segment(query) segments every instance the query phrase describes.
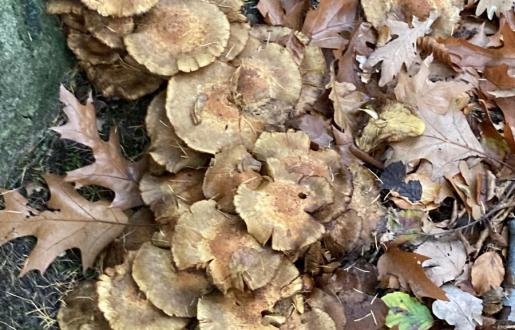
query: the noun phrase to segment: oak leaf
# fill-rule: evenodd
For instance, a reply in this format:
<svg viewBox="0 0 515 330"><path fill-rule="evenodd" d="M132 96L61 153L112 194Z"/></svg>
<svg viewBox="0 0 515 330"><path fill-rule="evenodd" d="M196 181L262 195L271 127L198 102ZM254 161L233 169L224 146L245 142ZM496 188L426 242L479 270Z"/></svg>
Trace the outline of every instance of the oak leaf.
<svg viewBox="0 0 515 330"><path fill-rule="evenodd" d="M499 17L501 13L507 11L511 9L515 3L515 1L511 0L479 0L479 2L477 5L475 15L479 16L486 11L489 20L493 19L494 13Z"/></svg>
<svg viewBox="0 0 515 330"><path fill-rule="evenodd" d="M391 19L387 19L386 23L389 28L392 35L397 35L397 38L389 42L385 45L375 50L369 57L365 65L366 68L370 69L381 61L381 77L379 81L379 86L383 86L394 79L394 77L401 71L403 63L408 68L417 57L416 46L417 39L428 33L432 24L436 18L432 13L425 21L421 22L415 17L413 19L413 28L410 28L408 24L404 22Z"/></svg>
<svg viewBox="0 0 515 330"><path fill-rule="evenodd" d="M481 295L492 289L500 286L504 278L505 271L501 257L495 252L491 251L483 254L477 258L472 267L471 274L471 278L472 284L476 292Z"/></svg>
<svg viewBox="0 0 515 330"><path fill-rule="evenodd" d="M401 160L405 163L420 159L426 159L433 164L433 179L444 176L451 176L459 172L458 160L473 156L481 156L483 150L481 145L470 128L465 116L459 109L467 102L468 96L464 93L472 87L462 82L453 81L445 82L433 82L429 80L429 68L432 58L428 57L423 62L418 73L410 78L406 72L401 72L398 83L394 90L397 100L403 102L416 108L416 114L426 123L426 129L422 136L391 144L394 152L389 162Z"/></svg>
<svg viewBox="0 0 515 330"><path fill-rule="evenodd" d="M82 255L82 264L85 269L92 266L97 255L115 238L122 233L128 218L120 208L109 208L109 201L89 202L76 192L72 185L66 183L59 177L48 174L44 177L50 190L51 197L48 203L49 211L38 212L26 206L27 200L17 191L4 192L5 209L1 211L0 224L0 245L19 237L32 235L37 237L37 244L28 257L21 272L21 276L33 269L44 272L53 260L67 249L80 248Z"/></svg>
<svg viewBox="0 0 515 330"><path fill-rule="evenodd" d="M379 278L383 280L392 275L397 277L401 287L412 290L415 295L419 297L428 297L447 301L448 299L445 294L445 292L433 283L426 275L422 267L422 263L430 258L419 254L410 252L405 252L396 247L390 247L387 252L380 257L377 265L379 274Z"/></svg>
<svg viewBox="0 0 515 330"><path fill-rule="evenodd" d="M68 172L64 180L68 182L75 182L78 187L85 185L97 185L108 188L114 191L115 197L110 206L126 209L142 205L138 187L138 182L142 174L142 162L132 163L123 157L117 135L111 129L109 141L101 140L97 130L96 115L91 96L85 105L82 105L73 94L61 85L60 92L60 100L65 105L63 109L68 119L66 125L50 128L60 134L62 138L69 139L87 146L91 148L95 159L93 164Z"/></svg>
<svg viewBox="0 0 515 330"><path fill-rule="evenodd" d="M426 270L426 272L429 277L435 284L439 286L456 278L462 273L467 259L467 255L463 243L460 241L452 241L448 242L442 241L426 241L418 247L415 251L420 254L431 258L421 264Z"/></svg>
<svg viewBox="0 0 515 330"><path fill-rule="evenodd" d="M268 22L272 25L276 25L285 26L297 30L301 29L305 11L306 11L309 6L309 1L305 0L260 0L256 7L266 20Z"/></svg>
<svg viewBox="0 0 515 330"><path fill-rule="evenodd" d="M432 310L435 316L446 321L449 325L454 325L456 330L475 330L477 325L482 325L482 316L483 307L482 300L473 296L472 294L465 292L454 286L450 285L445 285L443 288L450 300L448 301L442 301L438 300L433 303Z"/></svg>

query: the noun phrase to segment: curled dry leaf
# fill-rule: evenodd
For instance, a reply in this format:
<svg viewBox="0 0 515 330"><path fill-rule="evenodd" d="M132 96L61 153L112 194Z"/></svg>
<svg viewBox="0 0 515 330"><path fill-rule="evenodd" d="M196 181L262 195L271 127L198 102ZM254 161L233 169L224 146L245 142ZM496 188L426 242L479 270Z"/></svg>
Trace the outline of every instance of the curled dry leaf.
<svg viewBox="0 0 515 330"><path fill-rule="evenodd" d="M471 280L475 291L481 296L491 289L499 287L504 279L505 271L502 259L496 252L491 251L481 254L475 261L472 267L471 274Z"/></svg>
<svg viewBox="0 0 515 330"><path fill-rule="evenodd" d="M61 86L60 93L60 100L65 105L63 109L68 119L66 125L50 128L60 134L62 138L69 139L87 146L92 149L95 160L93 164L68 172L65 181L74 182L79 186L88 185L99 185L110 189L115 193L115 197L111 204L112 207L119 207L125 210L142 204L138 187L138 182L142 174L142 161L133 164L123 157L118 139L115 132L111 129L110 138L107 142L101 139L97 130L96 115L91 96L83 106L70 91Z"/></svg>
<svg viewBox="0 0 515 330"><path fill-rule="evenodd" d="M67 294L66 295L61 302L57 317L60 329L65 330L95 329L100 330L109 330L110 328L108 323L97 306L98 298L96 291L96 283L93 281L83 281L72 291Z"/></svg>
<svg viewBox="0 0 515 330"><path fill-rule="evenodd" d="M48 203L48 208L57 211L48 211L38 212L27 207L27 200L15 190L2 193L5 200L5 209L1 211L2 215L0 222L0 245L19 237L32 235L38 238L37 244L28 257L21 272L21 276L33 269L38 270L43 273L54 259L66 250L73 248L80 249L83 269L92 267L96 257L114 238L121 234L128 219L121 209L109 207L109 202L104 201L90 202L78 194L70 184L63 182L62 178L47 174L44 178L48 185L51 197Z"/></svg>
<svg viewBox="0 0 515 330"><path fill-rule="evenodd" d="M172 256L170 251L153 246L149 241L141 246L137 253L133 262L132 272L132 276L139 288L145 295L150 302L168 315L178 317L195 317L198 299L210 291L211 287L204 273L200 271L179 271L172 265Z"/></svg>
<svg viewBox="0 0 515 330"><path fill-rule="evenodd" d="M446 321L449 325L454 325L456 330L472 330L476 329L477 325L482 325L482 313L483 309L482 300L475 297L471 294L463 291L456 287L451 285L446 285L442 287L450 301L445 301L437 300L432 305L432 310L435 316Z"/></svg>
<svg viewBox="0 0 515 330"><path fill-rule="evenodd" d="M223 53L230 37L230 25L226 17L216 5L200 0L161 0L151 11L139 19L135 33L126 35L124 40L128 53L152 72L159 75L168 76L174 75L180 71L185 72L195 71L212 63Z"/></svg>
<svg viewBox="0 0 515 330"><path fill-rule="evenodd" d="M233 288L242 291L247 287L254 290L262 287L271 281L282 260L281 256L268 249L263 247L251 236L247 234L241 220L236 217L223 213L216 209L216 202L212 200L196 202L191 206L190 211L182 215L178 220L172 240L172 249L174 261L180 270L195 267L206 267L209 275L215 285L224 293ZM196 242L193 247L191 242Z"/></svg>
<svg viewBox="0 0 515 330"><path fill-rule="evenodd" d="M141 293L131 276L131 271L136 252L129 252L126 256L124 263L111 268L106 269L105 274L101 275L97 284L97 290L99 302L99 307L113 330L145 330L166 329L175 330L184 329L189 320L168 316L151 304Z"/></svg>
<svg viewBox="0 0 515 330"><path fill-rule="evenodd" d="M462 274L465 264L467 260L467 256L464 245L461 241L452 241L448 242L444 241L426 241L417 248L415 252L430 258L422 263L429 278L438 286L455 279Z"/></svg>

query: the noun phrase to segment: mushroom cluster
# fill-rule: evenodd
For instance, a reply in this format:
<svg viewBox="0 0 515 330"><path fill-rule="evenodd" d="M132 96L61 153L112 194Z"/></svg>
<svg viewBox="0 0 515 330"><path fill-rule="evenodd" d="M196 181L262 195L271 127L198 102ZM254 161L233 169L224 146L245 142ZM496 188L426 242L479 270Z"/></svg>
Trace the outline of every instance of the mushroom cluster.
<svg viewBox="0 0 515 330"><path fill-rule="evenodd" d="M308 305L317 301L312 278L340 267L338 259L345 254L359 254L370 248L373 230L385 211L377 202L379 191L375 175L354 161L343 164L341 155L334 145L317 145L306 132L293 130L292 120L313 111L313 105L325 89L328 76L326 61L320 48L311 44L303 34L284 27L250 26L241 12L242 1L236 0L49 0L48 12L61 15L68 32L68 44L94 85L107 97L119 97L131 100L157 91L163 81L168 80L167 90L157 94L148 108L146 126L151 141L148 151L153 164L140 182L142 199L152 211L160 228L151 241L126 254L124 263L107 269L97 284L98 305L112 329L181 329L196 321L201 329L256 329L297 328L296 323L327 329L338 329L342 322L332 318L330 308L322 304Z"/></svg>

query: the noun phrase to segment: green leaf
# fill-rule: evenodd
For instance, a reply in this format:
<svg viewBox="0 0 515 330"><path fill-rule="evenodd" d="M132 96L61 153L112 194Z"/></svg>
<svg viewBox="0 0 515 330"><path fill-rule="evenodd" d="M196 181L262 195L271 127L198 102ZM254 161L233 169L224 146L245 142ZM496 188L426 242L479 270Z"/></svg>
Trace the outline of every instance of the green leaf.
<svg viewBox="0 0 515 330"><path fill-rule="evenodd" d="M416 299L405 293L401 292L395 292L386 295L381 298L385 304L389 307L389 311L386 317L386 326L390 328L398 326L399 330L428 330L433 324L433 318L428 308Z"/></svg>

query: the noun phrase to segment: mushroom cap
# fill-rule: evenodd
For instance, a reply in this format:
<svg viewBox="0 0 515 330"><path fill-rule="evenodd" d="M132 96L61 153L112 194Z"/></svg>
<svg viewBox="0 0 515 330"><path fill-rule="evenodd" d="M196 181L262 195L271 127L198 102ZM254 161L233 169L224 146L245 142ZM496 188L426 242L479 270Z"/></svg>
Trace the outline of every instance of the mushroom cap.
<svg viewBox="0 0 515 330"><path fill-rule="evenodd" d="M134 30L134 21L132 17L108 17L102 16L96 12L91 10L86 10L84 13L85 25L88 31L96 38L110 47L124 49L123 36L124 36L130 33Z"/></svg>
<svg viewBox="0 0 515 330"><path fill-rule="evenodd" d="M101 275L97 284L97 291L99 299L99 307L113 330L163 330L184 329L189 320L179 318L171 317L165 314L152 305L141 293L131 276L131 271L136 252L129 252L126 256L124 263L113 268L107 268L105 274Z"/></svg>
<svg viewBox="0 0 515 330"><path fill-rule="evenodd" d="M157 4L161 0L91 0L81 0L83 4L92 10L97 11L100 15L105 16L125 17L130 16L136 15L144 13L148 11Z"/></svg>
<svg viewBox="0 0 515 330"><path fill-rule="evenodd" d="M149 174L145 174L140 181L140 189L143 201L148 205L154 213L158 222L165 222L174 221L184 212L188 209L189 205L205 198L202 193L202 181L204 177L204 172L196 170L184 170L174 175L169 175L158 177Z"/></svg>
<svg viewBox="0 0 515 330"><path fill-rule="evenodd" d="M64 25L66 27L65 31L68 33L77 33L79 32L86 33L88 32L85 26L84 18L82 14L79 15L75 14L62 14L64 15L60 15L61 21Z"/></svg>
<svg viewBox="0 0 515 330"><path fill-rule="evenodd" d="M160 165L165 166L168 171L172 173L176 173L185 168L197 169L204 166L207 162L207 155L198 152L188 147L175 133L174 129L169 120L166 114L165 101L166 103L166 93L162 92L155 97L148 107L146 118L145 120L147 132L151 140L150 144L149 153L153 160Z"/></svg>
<svg viewBox="0 0 515 330"><path fill-rule="evenodd" d="M87 63L81 63L89 79L102 94L104 97L119 97L128 100L135 100L145 95L152 93L157 90L163 81L160 77L151 74L128 56L123 59L120 59L113 63L109 64L102 64L94 65Z"/></svg>
<svg viewBox="0 0 515 330"><path fill-rule="evenodd" d="M230 23L230 36L226 47L223 53L219 58L223 61L232 61L242 52L246 45L249 38L249 34L250 26L248 23Z"/></svg>
<svg viewBox="0 0 515 330"><path fill-rule="evenodd" d="M94 281L83 281L72 291L65 296L58 312L57 319L59 324L59 328L65 330L108 330L110 329L109 325L96 305L98 298Z"/></svg>
<svg viewBox="0 0 515 330"><path fill-rule="evenodd" d="M302 314L295 313L290 317L285 325L281 326L280 330L317 330L321 329L328 330L337 330L336 324L329 314L322 310L318 308L312 308L311 310L306 312Z"/></svg>
<svg viewBox="0 0 515 330"><path fill-rule="evenodd" d="M234 72L234 68L224 63L217 61L211 65L196 72L176 75L169 82L167 93L167 115L177 134L185 143L193 149L203 152L214 154L226 148L236 145L243 144L248 148L252 146L263 128L262 123L242 113L230 100L230 78Z"/></svg>
<svg viewBox="0 0 515 330"><path fill-rule="evenodd" d="M80 60L94 65L99 64L110 64L115 62L120 59L120 55L112 49L91 35L75 31L71 31L68 35L67 40L68 47L76 56Z"/></svg>
<svg viewBox="0 0 515 330"><path fill-rule="evenodd" d="M224 51L230 37L230 25L224 14L214 5L201 0L161 0L152 10L141 18L135 33L127 35L124 39L128 53L152 72L164 76L171 76L180 71L189 72L197 70L214 62Z"/></svg>
<svg viewBox="0 0 515 330"><path fill-rule="evenodd" d="M238 22L242 23L247 21L247 17L243 14L242 9L244 2L243 0L207 0L207 2L217 5L218 7L225 15L231 23Z"/></svg>
<svg viewBox="0 0 515 330"><path fill-rule="evenodd" d="M46 4L46 11L48 14L59 15L67 14L82 15L83 13L84 7L80 0L48 0Z"/></svg>
<svg viewBox="0 0 515 330"><path fill-rule="evenodd" d="M195 317L198 299L210 291L210 285L204 273L199 271L177 271L172 262L171 251L156 247L149 242L147 242L139 249L133 263L132 272L132 277L140 289L145 294L149 301L168 315L179 317Z"/></svg>
<svg viewBox="0 0 515 330"><path fill-rule="evenodd" d="M317 222L308 212L312 212L325 205L333 202L333 193L327 179L319 177L306 177L298 183L287 180L277 179L272 182L264 182L258 188L254 190L245 185L240 186L234 199L235 206L238 213L246 223L248 232L256 238L263 245L271 238L273 249L281 251L297 250L310 244L321 238L324 231L324 226Z"/></svg>
<svg viewBox="0 0 515 330"><path fill-rule="evenodd" d="M193 267L207 267L207 271L216 286L224 293L231 288L243 291L247 285L252 291L262 287L271 281L282 259L280 255L260 245L252 236L248 235L240 219L234 216L225 214L216 209L216 202L212 200L204 200L191 205L190 211L182 215L178 220L172 240L172 250L174 261L179 269L185 269Z"/></svg>
<svg viewBox="0 0 515 330"><path fill-rule="evenodd" d="M211 198L216 201L221 210L228 212L235 212L233 201L236 191L240 184L246 184L253 188L257 188L261 181L261 176L259 172L261 168L261 163L253 158L244 146L239 145L216 154L211 165L207 170L205 176L202 189L206 198Z"/></svg>

